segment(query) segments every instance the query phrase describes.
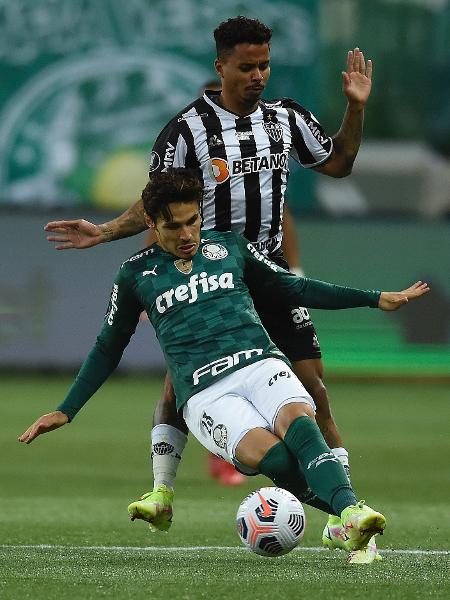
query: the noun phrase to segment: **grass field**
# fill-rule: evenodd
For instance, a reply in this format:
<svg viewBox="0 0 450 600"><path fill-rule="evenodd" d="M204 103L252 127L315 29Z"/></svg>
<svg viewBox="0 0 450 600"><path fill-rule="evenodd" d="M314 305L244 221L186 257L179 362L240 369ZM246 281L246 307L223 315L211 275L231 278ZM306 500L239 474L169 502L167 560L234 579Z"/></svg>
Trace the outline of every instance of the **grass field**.
<svg viewBox="0 0 450 600"><path fill-rule="evenodd" d="M334 403L334 411L351 453L352 479L358 494L387 515L388 525L385 536L378 538L384 561L367 566L346 566L343 553L319 550L325 516L307 507L307 529L300 549L278 559L265 559L244 551L235 532L234 517L239 502L247 492L268 482L262 477L250 478L244 488L226 489L209 480L204 469L205 453L194 439L189 442L180 467L176 490L174 524L168 534L150 535L144 522L130 523L125 512L128 503L150 487L151 477L148 456L148 436L154 399L159 396L160 380L140 377L117 377L108 382L71 425L42 437L27 448L15 439L38 415L53 409L70 384L68 377L1 377L2 405L0 448L0 599L70 599L112 598L197 600L201 598L248 599L266 598L375 599L450 598L450 520L447 512L449 493L450 408L448 384L330 383L329 388Z"/></svg>

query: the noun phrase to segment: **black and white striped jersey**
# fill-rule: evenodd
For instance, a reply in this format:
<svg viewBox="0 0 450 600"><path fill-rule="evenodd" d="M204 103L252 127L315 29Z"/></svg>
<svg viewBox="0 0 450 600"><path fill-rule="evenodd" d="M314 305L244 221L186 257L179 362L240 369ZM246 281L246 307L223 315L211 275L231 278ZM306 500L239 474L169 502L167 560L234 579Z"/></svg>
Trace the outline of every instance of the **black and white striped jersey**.
<svg viewBox="0 0 450 600"><path fill-rule="evenodd" d="M291 99L285 98L273 101L260 101L255 111L246 117L241 117L224 109L217 104L218 92L207 91L204 95L186 107L168 123L156 140L151 156L150 173L163 171L171 167L200 168L204 182L204 194L202 206L203 228L224 231L232 230L243 235L255 244L259 251L269 254L280 248L282 236L282 215L284 196L289 174L288 158L291 154L303 167L309 168L319 165L328 159L332 151L332 140L324 132L320 124L311 113Z"/></svg>

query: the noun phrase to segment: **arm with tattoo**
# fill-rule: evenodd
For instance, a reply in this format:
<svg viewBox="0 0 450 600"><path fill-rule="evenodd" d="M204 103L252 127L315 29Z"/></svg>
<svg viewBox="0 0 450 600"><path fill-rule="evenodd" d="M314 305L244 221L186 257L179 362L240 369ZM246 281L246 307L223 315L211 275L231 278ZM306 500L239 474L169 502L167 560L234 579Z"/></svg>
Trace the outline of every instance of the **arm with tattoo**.
<svg viewBox="0 0 450 600"><path fill-rule="evenodd" d="M48 223L44 229L52 234L47 237L48 241L57 243L56 250L75 249L82 249L92 247L99 244L135 235L143 231L147 228L144 218L144 214L142 200L139 200L120 216L106 223L98 225L89 222L83 219L68 221L56 221Z"/></svg>

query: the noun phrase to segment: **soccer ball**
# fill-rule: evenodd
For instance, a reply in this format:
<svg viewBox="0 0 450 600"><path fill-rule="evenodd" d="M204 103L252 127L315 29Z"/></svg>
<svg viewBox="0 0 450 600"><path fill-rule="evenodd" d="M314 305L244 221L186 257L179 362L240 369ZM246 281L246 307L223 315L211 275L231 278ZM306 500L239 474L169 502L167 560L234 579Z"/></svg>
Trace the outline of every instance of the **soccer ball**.
<svg viewBox="0 0 450 600"><path fill-rule="evenodd" d="M304 535L305 525L305 516L303 506L295 496L286 490L276 487L265 487L251 493L243 500L238 509L236 518L238 534L243 543L252 551L263 556L280 556L289 552L295 548Z"/></svg>

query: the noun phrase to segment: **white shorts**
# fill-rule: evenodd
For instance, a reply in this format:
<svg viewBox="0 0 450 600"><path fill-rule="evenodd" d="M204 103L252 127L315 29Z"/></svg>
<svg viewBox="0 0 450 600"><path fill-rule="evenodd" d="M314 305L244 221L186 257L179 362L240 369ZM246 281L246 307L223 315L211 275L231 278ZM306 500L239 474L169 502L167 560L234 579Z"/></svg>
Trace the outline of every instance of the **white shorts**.
<svg viewBox="0 0 450 600"><path fill-rule="evenodd" d="M281 408L287 404L295 402L310 404L315 411L314 401L288 365L279 359L269 358L257 362L236 371L191 397L183 407L183 416L190 431L205 448L229 462L236 465L244 472L250 474L256 472L240 464L235 458L235 451L238 444L247 432L256 428L263 428L273 432L276 419Z"/></svg>

